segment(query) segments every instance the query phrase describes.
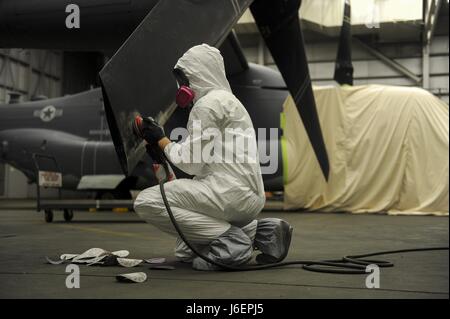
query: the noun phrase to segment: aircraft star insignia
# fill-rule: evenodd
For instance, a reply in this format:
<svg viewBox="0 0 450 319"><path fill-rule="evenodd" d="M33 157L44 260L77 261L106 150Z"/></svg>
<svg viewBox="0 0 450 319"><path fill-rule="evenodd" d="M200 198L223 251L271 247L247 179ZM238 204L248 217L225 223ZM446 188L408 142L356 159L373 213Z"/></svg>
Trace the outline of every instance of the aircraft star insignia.
<svg viewBox="0 0 450 319"><path fill-rule="evenodd" d="M62 116L62 109L57 109L52 105L48 105L46 106L40 110L36 110L33 115L40 118L43 122L49 122L53 120L56 117Z"/></svg>

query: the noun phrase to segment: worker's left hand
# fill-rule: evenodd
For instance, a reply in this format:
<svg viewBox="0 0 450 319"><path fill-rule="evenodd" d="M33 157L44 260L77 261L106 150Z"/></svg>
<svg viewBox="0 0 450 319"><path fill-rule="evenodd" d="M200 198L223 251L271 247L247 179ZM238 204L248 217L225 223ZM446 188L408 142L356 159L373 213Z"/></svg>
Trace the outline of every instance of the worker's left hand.
<svg viewBox="0 0 450 319"><path fill-rule="evenodd" d="M163 128L151 117L146 117L148 118L143 118L142 125L142 134L145 141L151 145L158 143L158 141L165 137L165 133Z"/></svg>

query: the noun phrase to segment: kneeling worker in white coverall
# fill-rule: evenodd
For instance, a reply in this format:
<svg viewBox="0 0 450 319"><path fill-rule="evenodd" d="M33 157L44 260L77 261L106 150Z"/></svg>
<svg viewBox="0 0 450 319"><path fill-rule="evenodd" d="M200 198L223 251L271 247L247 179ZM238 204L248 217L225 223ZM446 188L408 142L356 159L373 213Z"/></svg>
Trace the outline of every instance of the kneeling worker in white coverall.
<svg viewBox="0 0 450 319"><path fill-rule="evenodd" d="M233 94L226 78L223 60L219 50L204 44L192 47L177 62L174 73L179 89L188 89L192 95L191 110L187 127L189 135L183 142L178 143L172 142L166 137L163 129L155 122L145 125L142 131L146 141L161 148L169 161L187 174L196 176L192 179L176 179L165 184L167 198L174 216L186 238L212 260L232 266L239 266L251 260L254 248L261 252L255 259L260 264L278 262L286 258L291 240L292 228L286 221L274 218L255 220L265 204L264 188L257 150L248 146L256 143L253 125L245 108ZM149 223L169 234L178 235L170 220L158 186L144 189L135 200L134 207L139 216ZM245 144L237 147L231 143L219 143L222 153L221 158L211 161L205 160L203 152L211 135L207 132L221 133L222 137L226 135L226 129L237 137L244 135L247 140ZM196 256L179 237L175 249L175 255L179 260L192 263L193 269L204 270L212 270L216 267ZM247 157L245 161L236 161L238 151ZM227 151L234 155L232 161L226 161L224 155ZM201 127L199 134L195 135L196 125ZM190 161L179 161L187 156ZM200 150L202 154L194 154L196 150ZM254 134L247 133L249 128Z"/></svg>

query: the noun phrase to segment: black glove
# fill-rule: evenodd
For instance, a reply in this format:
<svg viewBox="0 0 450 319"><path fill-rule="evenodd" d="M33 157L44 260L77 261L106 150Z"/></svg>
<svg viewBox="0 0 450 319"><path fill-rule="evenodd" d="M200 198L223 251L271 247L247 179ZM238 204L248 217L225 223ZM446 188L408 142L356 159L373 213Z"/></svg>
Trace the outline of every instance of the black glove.
<svg viewBox="0 0 450 319"><path fill-rule="evenodd" d="M143 118L141 131L142 131L143 138L150 144L152 145L158 143L158 141L165 137L165 133L163 128L151 117L146 117L148 118Z"/></svg>

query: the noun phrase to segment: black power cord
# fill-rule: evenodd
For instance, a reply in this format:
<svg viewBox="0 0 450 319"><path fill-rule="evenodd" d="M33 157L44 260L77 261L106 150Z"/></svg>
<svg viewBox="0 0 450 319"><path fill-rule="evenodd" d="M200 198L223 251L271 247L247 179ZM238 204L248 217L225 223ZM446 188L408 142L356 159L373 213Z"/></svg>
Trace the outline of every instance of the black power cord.
<svg viewBox="0 0 450 319"><path fill-rule="evenodd" d="M341 259L317 261L309 260L304 260L288 261L262 265L230 266L213 260L199 252L185 237L173 215L165 193L164 184L168 179L161 180L159 184L162 197L170 219L173 225L180 237L195 254L207 262L220 268L226 271L253 271L292 265L302 265L303 269L316 272L342 274L367 274L366 269L367 265L374 264L380 267L392 267L395 265L388 261L366 259L364 258L382 255L404 253L411 252L428 251L449 250L449 247L437 247L419 248L396 250L378 252L360 255L346 256ZM167 161L163 159L162 164L167 177L170 175Z"/></svg>

